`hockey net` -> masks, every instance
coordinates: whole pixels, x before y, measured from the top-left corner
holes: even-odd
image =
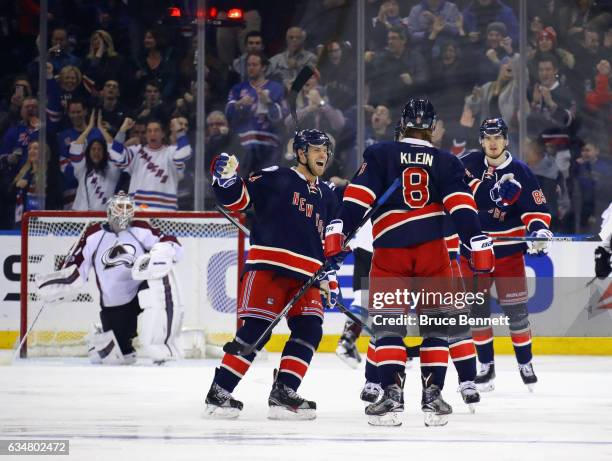
[[[185,306],[182,341],[186,357],[198,357],[215,354],[221,344],[233,336],[237,323],[236,305],[238,276],[241,270],[244,247],[244,237],[222,214],[210,212],[174,212],[170,213],[136,212],[136,219],[144,219],[167,234],[176,236],[185,249],[184,257],[176,267]],[[21,298],[21,339],[23,337],[43,305],[36,291],[34,280],[36,274],[58,270],[62,262],[86,227],[105,220],[105,214],[98,212],[41,211],[26,213],[22,225]],[[33,327],[21,352],[21,356],[86,356],[87,348],[84,337],[99,320],[100,302],[93,269],[86,285],[67,301],[46,305]]]

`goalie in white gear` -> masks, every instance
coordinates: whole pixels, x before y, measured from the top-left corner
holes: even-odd
[[[109,201],[107,222],[94,224],[86,228],[76,247],[57,272],[37,277],[36,282],[41,296],[45,302],[60,302],[65,297],[74,294],[87,280],[92,267],[100,294],[101,311],[100,316],[102,327],[88,335],[89,355],[92,362],[108,364],[130,364],[135,362],[136,354],[131,341],[139,334],[143,354],[158,363],[177,358],[180,354],[175,342],[181,329],[183,310],[172,266],[181,258],[183,249],[175,237],[166,235],[145,221],[134,220],[135,205],[132,199],[121,191]]]

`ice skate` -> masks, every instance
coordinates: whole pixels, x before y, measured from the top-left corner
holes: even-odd
[[[354,341],[351,341],[342,337],[339,342],[335,352],[338,357],[346,364],[350,367],[354,369],[358,367],[362,360],[362,359]]]
[[[405,380],[405,373],[398,373],[396,377],[396,383],[388,386],[384,390],[383,395],[376,402],[371,404],[366,407],[365,412],[368,417],[368,424],[375,426],[400,426],[402,423],[400,418],[401,414],[404,410],[403,385]]]
[[[305,400],[290,387],[276,380],[275,381],[268,400],[269,408],[268,418],[275,420],[311,420],[316,418],[316,402]]]
[[[526,384],[530,392],[533,392],[535,384],[538,380],[533,370],[533,367],[530,361],[529,363],[523,365],[519,364],[519,371],[524,384]]]
[[[433,384],[428,387],[423,389],[422,398],[422,410],[424,413],[424,418],[425,426],[442,426],[446,425],[448,421],[448,417],[452,412],[452,407],[442,399],[440,388],[437,385]]]
[[[472,381],[464,381],[459,384],[459,392],[460,392],[464,402],[467,404],[469,409],[472,414],[475,413],[476,404],[480,402],[480,396],[475,383]]]
[[[495,381],[495,366],[493,361],[489,363],[480,363],[480,370],[474,381],[477,387],[480,392],[489,392],[495,389],[494,379]]]
[[[368,405],[377,402],[381,398],[383,394],[383,390],[379,383],[377,383],[366,381],[366,382],[360,394],[360,398],[364,403]]]
[[[205,405],[204,418],[225,419],[234,419],[238,417],[243,407],[243,403],[233,398],[231,394],[214,382],[213,382],[205,400],[206,407]]]
[[[359,352],[356,346],[356,341],[361,333],[361,327],[352,321],[351,320],[347,320],[344,326],[343,332],[338,343],[335,353],[340,359],[350,367],[354,369],[358,367],[362,360]]]

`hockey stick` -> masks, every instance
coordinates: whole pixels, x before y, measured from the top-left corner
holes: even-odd
[[[228,211],[220,205],[216,204],[215,208],[236,227],[242,232],[244,233],[246,237],[250,237],[250,231],[236,219],[232,217]]]
[[[598,235],[590,235],[588,236],[554,236],[550,238],[542,237],[533,237],[529,236],[521,237],[493,237],[492,239],[495,241],[505,241],[528,242],[548,241],[555,242],[597,242],[602,241]]]
[[[368,331],[370,331],[368,326],[364,324],[360,318],[339,302],[335,306],[351,320],[362,328],[364,328]],[[216,209],[221,213],[235,226],[248,237],[250,237],[250,231],[245,227],[238,221],[227,212],[224,208],[219,205],[216,205]]]
[[[243,356],[251,354],[261,343],[265,339],[269,336],[274,328],[308,289],[324,276],[325,273],[329,270],[332,262],[326,261],[302,286],[265,330],[253,344],[249,344],[233,340],[225,344],[223,348],[224,352],[233,355],[239,355]],[[360,229],[370,218],[388,199],[400,184],[400,178],[396,178],[386,191],[377,201],[375,205],[366,212],[355,229],[346,236],[343,250],[346,249],[350,240],[355,236]]]
[[[287,99],[290,110],[295,126],[295,132],[299,131],[298,125],[297,110],[297,97],[299,93],[306,83],[312,76],[315,72],[313,68],[309,66],[304,66],[298,74],[292,84]]]

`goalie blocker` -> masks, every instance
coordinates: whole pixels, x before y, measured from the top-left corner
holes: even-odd
[[[88,279],[90,268],[94,270],[100,295],[101,310],[100,314],[101,328],[95,326],[87,337],[90,357],[93,363],[114,364],[129,364],[135,362],[135,350],[131,341],[139,334],[143,355],[149,357],[155,362],[162,362],[180,357],[175,342],[181,328],[183,309],[178,287],[172,266],[182,257],[182,247],[174,237],[165,235],[144,221],[132,221],[134,214],[134,203],[130,197],[120,192],[109,203],[108,222],[93,225],[86,229],[73,252],[64,264],[68,266],[56,272],[36,277],[39,294],[45,303],[58,303],[75,293]]]

